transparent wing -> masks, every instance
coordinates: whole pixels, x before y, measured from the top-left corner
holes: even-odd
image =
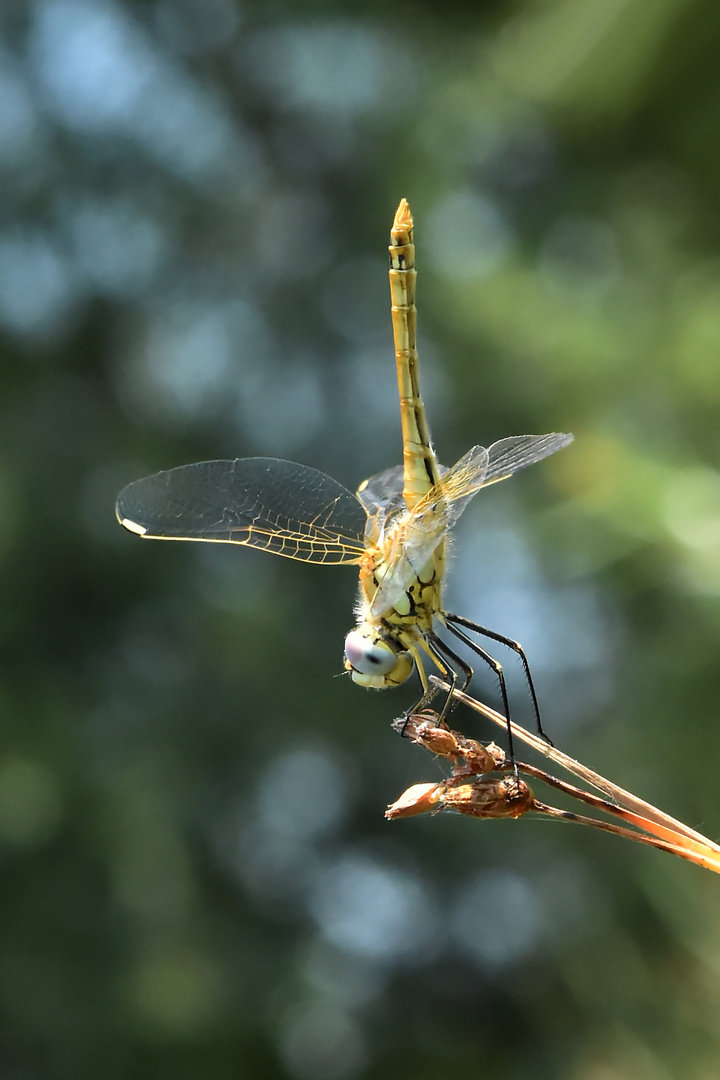
[[[357,496],[365,506],[368,516],[381,514],[385,516],[397,509],[404,507],[403,490],[403,465],[397,465],[374,475],[361,483],[357,491]]]
[[[376,614],[393,607],[428,561],[449,530],[453,527],[471,500],[482,488],[505,479],[568,445],[573,441],[573,434],[552,433],[544,435],[529,435],[509,437],[492,444],[490,448],[474,447],[444,474],[440,483],[430,490],[416,506],[399,529],[393,548],[391,567],[373,601],[372,610]]]
[[[551,433],[543,435],[528,435],[509,437],[492,444],[488,451],[488,467],[484,485],[500,481],[562,449],[570,444],[575,437],[570,433]]]
[[[440,483],[431,489],[406,517],[399,516],[395,529],[389,529],[388,571],[371,604],[371,614],[381,615],[395,605],[425,566],[453,523],[460,515],[467,504],[484,484],[488,466],[488,450],[479,446],[473,448],[451,468],[445,471]]]
[[[563,448],[573,441],[573,434],[551,433],[544,435],[528,435],[508,437],[493,444],[488,448],[474,447],[443,476],[441,483],[429,491],[415,507],[408,524],[408,534],[417,532],[418,542],[427,533],[443,532],[453,527],[471,500],[482,488],[501,481]]]
[[[357,496],[365,507],[368,517],[365,534],[367,540],[373,543],[377,542],[383,528],[388,519],[397,513],[405,513],[406,507],[403,492],[404,485],[403,466],[398,465],[376,474],[363,482],[357,490]],[[441,476],[448,471],[444,466],[437,465]]]
[[[326,474],[310,467],[269,457],[202,462],[165,471],[129,484],[119,495],[115,509],[120,523],[130,530],[146,538],[226,542],[255,547],[301,561],[337,564],[358,563],[364,550],[365,509],[356,496]]]

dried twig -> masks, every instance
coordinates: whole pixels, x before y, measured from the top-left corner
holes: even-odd
[[[531,812],[595,828],[663,850],[720,873],[720,846],[648,803],[596,773],[518,725],[512,724],[513,735],[606,796],[602,797],[560,779],[533,765],[517,762],[519,773],[533,777],[596,810],[623,821],[627,827],[539,802],[525,780],[516,776],[514,766],[506,760],[503,751],[493,743],[486,746],[449,729],[434,712],[428,711],[395,723],[398,730],[436,755],[446,758],[452,765],[452,775],[439,783],[413,785],[385,812],[389,819],[445,810],[483,818],[519,817]],[[507,721],[503,716],[460,691],[452,691],[456,698],[505,729]],[[487,774],[511,770],[513,775],[498,778]],[[451,692],[451,688],[435,678],[438,687]]]

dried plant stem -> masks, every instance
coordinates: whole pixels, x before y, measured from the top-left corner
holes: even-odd
[[[512,734],[579,779],[602,793],[603,797],[554,776],[539,767],[524,762],[512,763],[507,761],[501,749],[493,744],[486,746],[449,729],[434,712],[410,716],[395,726],[435,755],[444,757],[452,763],[453,774],[440,783],[414,785],[389,807],[386,816],[392,818],[446,810],[482,818],[517,817],[533,812],[559,820],[585,825],[671,853],[720,874],[720,846],[657,808],[615,784],[513,722]],[[540,803],[525,781],[517,773],[537,779],[595,810],[620,819],[625,826]],[[432,678],[436,685],[502,728],[508,726],[505,717],[465,693],[453,689],[441,680]],[[500,780],[487,774],[510,771],[512,775]]]

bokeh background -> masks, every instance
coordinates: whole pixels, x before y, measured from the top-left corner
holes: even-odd
[[[399,460],[400,442],[386,272],[389,224],[401,195],[415,211],[423,389],[440,458],[449,465],[472,444],[524,432],[574,430],[574,447],[479,497],[458,526],[447,605],[524,642],[536,677],[547,729],[562,748],[714,837],[720,836],[720,76],[720,9],[709,0],[557,0],[472,3],[237,3],[233,0],[5,0],[0,11],[0,646],[0,1074],[9,1080],[152,1078],[339,1080],[504,1076],[508,1080],[708,1080],[720,1073],[720,883],[710,872],[587,830],[538,821],[484,823],[445,816],[386,824],[382,810],[410,783],[439,778],[441,766],[389,730],[414,690],[369,695],[338,676],[356,588],[354,569],[304,566],[240,548],[143,543],[116,525],[113,499],[128,480],[191,460],[252,455],[286,456],[325,470],[349,486]],[[517,719],[531,720],[519,664],[505,660]],[[491,738],[476,716],[456,714],[467,734]],[[475,691],[496,705],[496,687],[478,672]]]

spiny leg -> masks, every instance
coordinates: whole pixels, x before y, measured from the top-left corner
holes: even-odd
[[[517,773],[515,758],[508,697],[505,677],[501,664],[485,650],[475,642],[457,626],[450,621],[461,622],[467,626],[468,620],[460,620],[459,617],[444,615],[449,630],[488,665],[495,674],[499,682],[503,707],[503,713],[506,719],[508,738],[508,755]],[[474,624],[470,624],[470,628],[475,629]]]
[[[472,675],[472,669],[433,633],[424,635],[424,649],[438,667],[442,675],[454,689],[459,678],[451,663],[456,662],[466,676],[461,688],[466,689]],[[422,712],[439,692],[438,688],[429,683],[425,674],[420,654],[415,650],[413,655],[423,689],[421,697],[392,724],[403,738],[410,716]],[[448,702],[452,700],[449,694],[438,717],[438,724],[443,722],[448,710]],[[452,662],[447,663],[447,658]]]
[[[463,677],[460,687],[462,691],[466,690],[473,676],[473,669],[453,650],[441,639],[433,633],[426,634],[426,640],[432,649],[438,663],[438,657],[444,656],[448,663],[442,666],[450,677],[451,690],[447,695],[441,712],[439,716],[439,724],[444,723],[448,715],[456,703],[452,693],[459,681],[455,666],[462,671]]]
[[[541,721],[538,701],[528,661],[522,645],[518,642],[494,631],[475,623],[461,616],[445,613],[444,617],[447,623],[462,626],[474,632],[505,645],[518,655],[522,663],[531,698],[535,719],[536,726],[538,733],[550,746],[554,745],[543,729]],[[456,632],[452,625],[448,625],[452,632]]]

